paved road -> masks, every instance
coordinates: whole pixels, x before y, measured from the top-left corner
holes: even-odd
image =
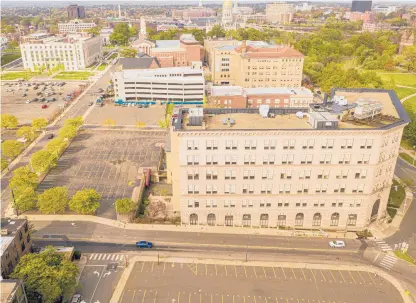
[[[54,126],[47,127],[46,131],[49,133],[57,133],[59,129],[63,126],[63,124],[66,119],[84,115],[82,114],[89,108],[88,103],[93,100],[94,96],[97,96],[97,92],[98,88],[106,88],[111,77],[112,69],[109,69],[96,83],[96,84],[89,88],[83,97],[70,109],[66,112]],[[11,200],[11,193],[8,187],[10,179],[12,176],[12,172],[8,172],[1,180],[1,204],[2,214],[3,216]],[[14,168],[15,169],[29,164],[30,159],[33,153],[37,152],[45,147],[49,140],[45,137],[41,140],[40,140]]]

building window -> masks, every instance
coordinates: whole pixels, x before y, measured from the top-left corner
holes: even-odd
[[[349,214],[348,216],[347,225],[350,226],[356,226],[357,220],[357,214]]]
[[[286,215],[278,215],[278,220],[277,225],[280,226],[285,226],[286,224]]]
[[[302,213],[298,213],[295,218],[295,226],[303,226],[304,218],[304,214]]]
[[[225,226],[233,226],[233,216],[231,215],[227,215],[229,216],[225,216]]]
[[[251,215],[249,214],[244,214],[243,217],[242,223],[243,227],[250,227],[251,225]]]
[[[206,149],[209,150],[217,150],[218,148],[218,141],[216,140],[208,140],[206,143]]]
[[[269,217],[269,215],[267,214],[261,214],[260,219],[260,226],[264,228],[264,227],[268,227]]]
[[[316,213],[315,215],[314,213],[312,226],[319,226],[321,225],[321,221],[322,217],[320,213]]]
[[[339,222],[339,213],[333,213],[331,216],[330,226],[338,226]]]
[[[212,213],[208,215],[207,218],[207,224],[210,226],[215,226],[216,222],[216,218],[215,214],[212,214]]]
[[[196,214],[191,214],[190,217],[190,225],[197,225],[198,223],[198,215]]]

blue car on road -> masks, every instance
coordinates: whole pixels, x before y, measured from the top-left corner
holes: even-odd
[[[152,242],[144,241],[138,241],[140,242],[136,242],[136,247],[141,248],[152,248],[153,246]]]

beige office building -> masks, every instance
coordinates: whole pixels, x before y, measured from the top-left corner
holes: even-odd
[[[267,22],[272,23],[276,23],[280,24],[285,23],[289,23],[292,21],[295,10],[294,5],[286,2],[275,2],[266,5],[266,18]]]
[[[170,143],[167,148],[168,181],[173,184],[172,210],[180,212],[182,224],[196,225],[262,227],[286,227],[337,230],[354,230],[363,229],[371,222],[386,218],[386,208],[403,130],[409,119],[394,91],[366,89],[338,89],[332,91],[331,97],[327,103],[309,105],[309,109],[291,108],[270,108],[266,105],[259,109],[208,109],[204,108],[180,109],[173,119],[170,134]]]
[[[211,72],[212,80],[215,85],[230,85],[241,86],[246,88],[271,87],[301,87],[304,57],[301,53],[294,49],[287,46],[271,45],[258,45],[256,42],[249,46],[245,40],[238,46],[227,45],[216,47],[211,51]]]

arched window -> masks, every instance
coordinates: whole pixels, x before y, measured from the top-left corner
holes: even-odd
[[[358,217],[357,214],[349,214],[348,217],[347,225],[350,226],[356,226],[357,218]]]
[[[215,214],[212,214],[212,213],[208,215],[207,218],[207,224],[210,226],[215,226],[216,222],[216,218]]]
[[[191,214],[190,217],[190,225],[197,225],[198,223],[198,215],[196,214]]]
[[[278,215],[278,221],[277,225],[280,226],[285,226],[286,224],[286,215]]]
[[[260,219],[260,226],[263,227],[268,227],[269,215],[267,214],[261,214]]]
[[[249,214],[244,214],[243,217],[242,225],[245,227],[250,227],[251,225],[251,215]]]
[[[303,226],[304,216],[304,214],[302,213],[298,213],[295,218],[295,226]]]
[[[225,225],[228,226],[233,226],[233,216],[231,215],[227,215],[229,216],[225,216]]]
[[[312,226],[319,226],[321,225],[321,221],[322,217],[320,213],[315,213],[313,217],[313,221]]]
[[[331,220],[330,225],[333,226],[338,226],[339,222],[339,213],[333,213],[331,216]]]

